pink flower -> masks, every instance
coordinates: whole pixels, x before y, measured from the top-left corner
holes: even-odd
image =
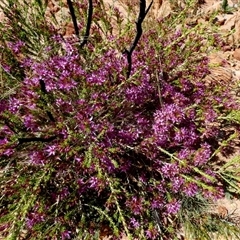
[[[4,144],[8,143],[8,141],[5,137],[4,139],[0,139],[0,145],[6,145]]]
[[[134,229],[135,229],[139,228],[140,224],[139,223],[135,218],[131,218],[130,222]]]
[[[166,205],[166,213],[169,214],[176,215],[180,209],[181,207],[181,203],[179,201],[175,200],[173,200],[173,201],[167,204]]]
[[[46,151],[48,155],[46,156],[55,156],[58,149],[59,148],[55,145],[51,145],[53,146],[48,146],[45,151]]]
[[[71,239],[71,231],[69,231],[65,230],[65,231],[61,233],[62,240]]]
[[[8,43],[8,47],[16,54],[20,53],[22,48],[25,46],[25,42],[24,42],[20,40],[19,40],[15,42],[10,42]]]

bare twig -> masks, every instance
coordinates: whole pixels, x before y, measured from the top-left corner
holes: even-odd
[[[22,138],[18,138],[19,144],[31,142],[50,142],[56,139],[58,137],[56,136],[51,136],[53,137],[44,138],[40,137],[36,137]]]
[[[129,78],[131,73],[132,65],[132,54],[137,45],[137,44],[141,37],[142,33],[142,24],[145,18],[153,3],[153,0],[151,2],[146,11],[146,0],[140,0],[140,8],[138,18],[136,23],[136,27],[137,31],[135,38],[129,50],[125,49],[124,53],[127,54],[128,68],[127,74],[127,78]]]
[[[81,47],[82,49],[87,42],[90,34],[90,30],[92,21],[93,9],[93,5],[92,0],[89,0],[88,3],[88,15],[86,29],[85,34],[83,38],[83,40],[80,45],[80,49]]]
[[[79,30],[77,22],[77,20],[74,9],[73,5],[71,0],[67,0],[67,2],[70,13],[74,27],[75,33],[78,38],[79,38]]]
[[[44,94],[47,93],[45,83],[41,78],[39,81],[41,89],[41,90]]]
[[[44,81],[41,79],[39,80],[41,91],[43,94],[47,94],[46,86]],[[47,110],[46,111],[46,112],[50,120],[50,121],[55,122],[55,120],[51,112]],[[44,101],[47,106],[48,104],[44,98],[43,101]]]

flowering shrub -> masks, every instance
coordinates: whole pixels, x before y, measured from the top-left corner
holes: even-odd
[[[156,239],[161,236],[170,239],[172,234],[167,228],[166,219],[175,218],[180,210],[184,199],[202,197],[209,201],[223,196],[224,192],[222,181],[214,171],[212,154],[215,150],[221,122],[218,118],[236,108],[234,100],[217,86],[209,90],[202,79],[208,72],[208,59],[200,56],[202,37],[197,35],[195,29],[173,31],[162,22],[158,22],[161,27],[144,32],[132,56],[131,74],[128,78],[128,64],[126,55],[119,52],[119,46],[126,47],[125,36],[114,36],[102,38],[105,46],[90,41],[80,52],[77,45],[57,35],[52,36],[52,45],[47,46],[48,55],[41,59],[25,57],[20,61],[25,77],[14,93],[0,102],[0,155],[3,186],[0,215],[2,224],[1,229],[11,239],[15,239],[24,231],[27,239],[71,239],[75,238],[82,239],[90,235],[98,239],[102,232],[102,226],[107,223],[112,229],[111,234],[119,239],[122,232],[130,236],[146,239]],[[27,46],[21,41],[8,43],[9,51],[17,55]],[[98,26],[94,25],[92,29],[92,35],[101,36]],[[189,42],[185,36],[195,40]]]

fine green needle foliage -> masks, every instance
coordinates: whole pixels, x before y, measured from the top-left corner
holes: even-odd
[[[238,144],[240,113],[238,96],[233,94],[232,86],[206,83],[205,78],[209,73],[208,49],[217,49],[225,43],[215,29],[200,24],[186,25],[186,19],[195,14],[198,7],[198,1],[185,1],[179,5],[177,1],[171,1],[176,7],[172,14],[163,19],[154,19],[151,14],[152,2],[142,1],[113,4],[106,4],[104,0],[59,1],[60,11],[69,14],[62,18],[50,12],[47,0],[7,0],[0,3],[0,8],[6,17],[0,24],[0,129],[0,238],[11,240],[24,239],[101,239],[109,235],[114,239],[121,239],[124,235],[129,239],[150,240],[155,239],[172,240],[185,238],[195,240],[208,240],[220,237],[240,237],[238,216],[233,213],[221,217],[214,209],[216,200],[228,196],[232,199],[240,197],[239,185],[240,177],[239,156],[231,150]],[[74,30],[71,36],[65,34],[65,25]],[[228,156],[227,161],[221,156]]]
[[[228,0],[223,0],[222,3],[222,8],[224,12],[227,12],[227,8],[229,7],[228,2]]]

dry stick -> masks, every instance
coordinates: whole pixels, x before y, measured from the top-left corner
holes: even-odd
[[[151,2],[149,6],[145,12],[146,6],[146,0],[140,0],[140,8],[137,23],[136,21],[136,25],[137,33],[133,42],[129,50],[125,49],[124,53],[127,54],[128,68],[127,74],[127,78],[129,78],[131,73],[132,65],[132,54],[137,45],[137,44],[141,37],[142,33],[142,24],[145,18],[153,3],[153,0]]]
[[[73,5],[71,0],[67,0],[67,2],[70,13],[74,27],[75,33],[78,38],[79,38],[79,29],[77,24],[77,20],[74,10]]]
[[[83,39],[80,45],[81,50],[87,42],[90,34],[90,30],[92,21],[93,9],[93,4],[92,0],[88,0],[88,12],[87,23],[85,33],[83,37]],[[76,36],[79,38],[79,30],[77,22],[77,20],[74,9],[73,5],[71,0],[67,0],[67,2],[69,9],[72,20],[73,23]]]
[[[45,83],[41,78],[39,81],[41,89],[41,91],[43,94],[47,94],[46,85],[45,87]],[[47,110],[46,112],[49,118],[52,122],[55,122],[55,120],[51,112]],[[44,101],[46,104],[48,103],[44,100]]]
[[[82,49],[87,42],[90,34],[90,30],[92,21],[93,9],[93,5],[92,0],[89,0],[88,3],[88,15],[86,29],[85,34],[83,38],[83,40],[80,45],[80,49],[81,47]]]
[[[57,138],[57,136],[52,136],[47,138],[37,137],[22,138],[18,138],[19,144],[31,142],[50,142]]]

